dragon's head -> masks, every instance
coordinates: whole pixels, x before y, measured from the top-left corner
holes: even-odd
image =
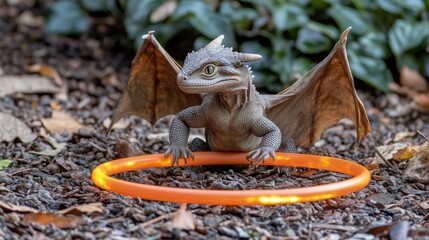
[[[189,93],[203,93],[226,92],[232,92],[247,89],[251,80],[249,68],[244,63],[261,59],[262,57],[257,54],[249,54],[236,52],[232,52],[232,48],[226,48],[221,44],[224,37],[225,36],[221,35],[201,49],[200,50],[189,53],[186,58],[182,69],[178,75],[177,80],[178,85],[182,91]]]

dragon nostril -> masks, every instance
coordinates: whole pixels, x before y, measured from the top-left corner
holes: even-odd
[[[188,78],[188,77],[184,75],[179,73],[178,76],[178,80],[182,81],[186,81]]]

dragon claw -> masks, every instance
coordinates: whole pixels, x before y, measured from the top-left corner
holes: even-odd
[[[251,163],[253,165],[256,167],[262,162],[263,164],[268,158],[272,157],[273,161],[276,159],[275,150],[269,147],[260,147],[255,150],[248,153],[246,157]]]
[[[180,159],[183,159],[185,164],[187,164],[189,158],[193,160],[194,160],[194,156],[192,152],[187,147],[183,146],[178,146],[170,145],[170,146],[166,151],[164,155],[165,160],[166,159],[171,155],[171,162],[172,166],[177,165],[175,166],[179,166],[179,163]]]

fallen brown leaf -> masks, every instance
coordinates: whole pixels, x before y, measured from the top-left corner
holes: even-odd
[[[5,142],[10,142],[14,140],[16,138],[20,139],[22,142],[26,143],[34,141],[36,139],[37,135],[33,134],[30,128],[29,128],[20,120],[11,115],[4,113],[0,113],[0,142],[7,141]]]
[[[159,7],[154,10],[150,16],[150,21],[153,23],[161,22],[162,21],[169,17],[170,15],[174,13],[174,12],[177,7],[177,0],[166,0],[168,1],[164,1]]]
[[[33,75],[22,75],[18,76],[12,75],[0,75],[0,98],[16,93],[56,93],[60,91],[60,90],[50,79],[43,76]]]
[[[366,164],[368,165],[363,166],[369,170],[367,171],[371,171],[379,169],[379,165],[377,164]]]
[[[23,222],[25,224],[29,224],[33,223],[37,224],[42,225],[54,224],[56,227],[64,229],[68,229],[75,228],[81,225],[85,224],[85,220],[81,218],[74,215],[70,215],[60,216],[53,213],[45,213],[39,212],[37,213],[28,213],[24,215]]]
[[[5,212],[12,212],[27,213],[29,212],[34,213],[38,212],[37,210],[26,206],[22,206],[16,205],[13,204],[0,201],[0,208]]]
[[[68,87],[63,80],[57,70],[47,65],[43,64],[32,64],[34,65],[30,65],[27,67],[27,71],[34,73],[38,73],[42,75],[53,79],[56,84],[60,89],[56,96],[57,99],[61,99],[65,101],[68,99]]]
[[[111,129],[122,129],[126,128],[130,125],[130,121],[124,118],[122,119],[121,119],[113,125]],[[106,118],[103,122],[103,126],[107,129],[108,129],[111,123],[111,119],[110,118]]]
[[[426,150],[411,159],[410,160],[404,173],[405,180],[412,181],[425,183],[429,183],[429,150]]]
[[[53,79],[55,83],[59,86],[61,86],[63,83],[62,79],[57,71],[51,67],[47,65],[43,64],[32,64],[34,65],[30,65],[27,67],[27,71],[33,73],[38,73],[42,75]]]
[[[174,213],[173,214],[172,224],[173,228],[176,228],[186,230],[194,230],[195,228],[195,220],[191,212],[187,211],[186,209],[187,205],[186,204],[182,204],[179,209],[179,210]]]
[[[420,73],[415,70],[410,68],[406,65],[405,65],[401,68],[400,75],[400,82],[401,86],[405,87],[418,92],[426,92],[428,89],[428,85],[426,80]]]
[[[426,111],[429,111],[429,93],[424,93],[413,96],[413,99],[416,103]]]
[[[414,137],[417,133],[413,131],[411,132],[407,131],[405,132],[400,132],[396,133],[394,137],[393,142],[399,142],[407,138]]]
[[[61,214],[72,214],[78,216],[80,216],[84,214],[98,215],[102,215],[103,213],[103,207],[101,202],[96,202],[98,203],[81,204],[83,205],[72,206],[68,208],[58,211],[57,212]]]
[[[84,127],[80,124],[71,116],[67,113],[60,111],[55,111],[55,109],[52,113],[52,117],[51,118],[47,118],[41,119],[43,125],[48,131],[53,132],[59,133],[63,132],[74,133],[78,131],[80,129]]]
[[[49,142],[52,147],[52,149],[48,149],[40,152],[33,151],[29,151],[29,153],[45,156],[55,156],[61,152],[67,145],[66,143],[58,143],[54,138],[50,136],[46,136],[45,139]]]
[[[138,150],[135,149],[129,141],[125,140],[126,139],[119,138],[116,143],[114,147],[114,149],[117,153],[117,157],[120,158],[124,158],[138,155],[142,153]]]
[[[408,146],[406,146],[406,147],[398,149],[397,152],[394,153],[392,157],[393,160],[398,161],[405,161],[410,159],[417,155],[419,152],[419,151],[418,147]]]

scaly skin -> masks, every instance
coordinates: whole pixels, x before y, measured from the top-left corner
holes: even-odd
[[[190,128],[206,128],[206,135],[207,143],[213,151],[248,151],[247,159],[253,164],[257,165],[271,157],[275,160],[275,151],[279,148],[281,141],[281,132],[273,122],[264,116],[266,106],[252,85],[252,77],[250,69],[243,63],[260,59],[260,55],[237,53],[228,48],[221,47],[222,35],[199,51],[188,54],[183,67],[178,76],[178,84],[183,92],[205,94],[201,105],[190,107],[178,113],[172,122],[170,129],[170,146],[164,155],[167,157],[172,154],[172,165],[178,164],[180,159],[184,159],[185,164],[189,158],[193,158],[193,153],[186,147]]]

